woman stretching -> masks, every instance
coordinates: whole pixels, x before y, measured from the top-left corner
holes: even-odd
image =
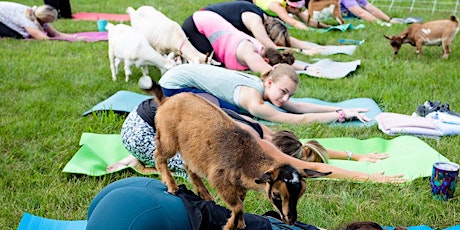
[[[313,46],[308,42],[303,41],[290,36],[287,28],[284,24],[284,22],[279,19],[268,15],[259,7],[249,2],[243,1],[234,1],[230,2],[223,2],[210,5],[204,7],[204,10],[212,11],[220,15],[237,29],[255,38],[263,44],[267,48],[278,48],[278,46],[285,47],[300,48],[304,54],[309,55],[319,54],[324,47],[320,46]]]
[[[332,106],[326,106],[303,102],[297,102],[289,100],[292,95],[296,92],[299,81],[298,76],[292,66],[285,64],[275,65],[272,69],[261,76],[261,78],[255,76],[210,65],[199,65],[185,64],[174,67],[164,74],[159,81],[166,95],[169,96],[182,92],[195,92],[208,93],[217,97],[221,107],[230,109],[240,113],[245,113],[268,121],[295,124],[307,124],[317,122],[325,123],[338,122],[344,122],[348,120],[357,119],[364,123],[372,120],[364,114],[369,110],[365,108],[356,108],[348,109]],[[274,107],[281,108],[288,112],[280,111]]]
[[[256,39],[238,30],[226,20],[216,13],[209,11],[197,11],[184,22],[183,28],[190,41],[200,52],[209,53],[214,49],[216,60],[222,63],[226,68],[234,70],[245,70],[249,69],[254,72],[263,73],[269,71],[273,65],[280,63],[285,63],[292,65],[295,60],[294,56],[291,51],[281,54],[274,48],[266,48]]]
[[[387,181],[396,182],[402,182],[405,180],[401,175],[389,176],[384,176],[380,174],[368,174],[360,172],[346,170],[326,164],[328,155],[332,158],[343,158],[344,153],[330,149],[323,151],[323,147],[319,145],[305,145],[302,148],[303,153],[298,156],[291,153],[297,151],[299,141],[292,140],[297,136],[289,134],[286,130],[276,133],[264,125],[257,122],[248,117],[240,115],[231,110],[223,109],[226,113],[236,121],[239,126],[247,131],[258,140],[261,145],[267,149],[267,153],[271,155],[275,158],[300,167],[333,172],[329,177],[334,178],[350,179],[360,181],[369,180],[379,182]],[[154,139],[156,135],[155,124],[155,117],[157,106],[153,99],[148,99],[144,101],[128,115],[122,126],[121,135],[122,142],[125,147],[131,154],[125,158],[108,166],[107,171],[112,172],[117,170],[126,166],[130,166],[135,168],[142,173],[152,173],[157,172],[154,154],[156,147]],[[178,153],[168,161],[168,168],[178,176],[187,177],[180,154]],[[360,158],[353,158],[357,160],[375,162],[379,160],[387,158],[388,154],[372,153],[367,154],[356,154],[352,156],[359,156]],[[214,96],[207,94],[198,94],[215,104],[218,105],[218,100]],[[284,146],[293,144],[291,148],[287,148]],[[281,152],[280,149],[286,152]]]
[[[19,3],[11,2],[0,2],[0,37],[9,37],[19,39],[27,38],[45,40],[51,37],[65,36],[72,37],[71,35],[60,32],[52,27],[50,23],[56,20],[58,16],[57,10],[53,6],[46,5],[30,7]]]

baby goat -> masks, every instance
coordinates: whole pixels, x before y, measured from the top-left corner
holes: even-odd
[[[173,59],[173,53],[166,58],[165,58],[157,52],[150,46],[145,38],[131,27],[123,24],[114,25],[110,23],[105,27],[108,31],[108,53],[113,81],[116,81],[116,76],[118,72],[118,68],[121,61],[124,61],[125,81],[127,82],[132,74],[130,67],[132,65],[142,68],[143,75],[148,77],[148,65],[153,65],[160,69],[161,73],[163,73],[167,70],[176,65]]]
[[[263,151],[262,147],[250,133],[242,128],[231,118],[219,108],[201,97],[191,93],[182,93],[166,98],[163,94],[161,87],[153,81],[148,91],[154,95],[159,106],[156,114],[155,121],[157,134],[156,139],[157,148],[154,154],[157,168],[170,193],[176,193],[178,187],[167,166],[167,160],[179,151],[196,192],[205,200],[213,199],[200,177],[205,177],[211,185],[215,188],[222,199],[231,209],[232,213],[225,226],[225,230],[246,228],[243,217],[244,209],[244,199],[248,190],[265,190],[271,202],[284,221],[288,224],[294,224],[297,218],[296,206],[299,198],[304,193],[306,184],[303,178],[309,178],[329,175],[331,172],[323,173],[305,169],[299,171],[292,166],[284,163],[278,162]]]
[[[131,26],[142,34],[143,34],[151,46],[160,53],[163,54],[172,52],[185,58],[189,63],[196,64],[210,64],[221,65],[217,61],[213,61],[212,54],[204,54],[200,52],[191,44],[181,26],[176,22],[172,20],[156,9],[152,6],[141,6],[136,10],[129,6],[126,11],[130,16]]]
[[[403,43],[408,43],[412,45],[412,46],[416,46],[416,53],[420,54],[422,49],[422,45],[441,45],[442,43],[443,51],[442,58],[447,59],[450,53],[450,45],[459,30],[459,22],[457,17],[452,15],[449,19],[432,21],[424,23],[413,23],[405,30],[400,34],[395,36],[391,36],[384,35],[384,37],[391,41],[390,43],[394,50],[394,54],[397,54]]]

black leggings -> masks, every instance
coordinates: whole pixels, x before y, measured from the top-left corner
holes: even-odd
[[[14,30],[13,30],[1,22],[0,23],[0,37],[9,37],[18,39],[22,39],[23,37],[23,36]]]
[[[199,51],[204,54],[211,53],[213,50],[213,48],[207,37],[199,32],[193,20],[192,16],[189,16],[184,22],[182,26],[182,28],[184,31],[187,37],[193,46]]]

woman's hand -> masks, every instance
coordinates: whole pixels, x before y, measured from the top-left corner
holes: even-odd
[[[326,47],[320,46],[316,47],[312,47],[307,49],[301,49],[301,51],[303,54],[311,56],[312,55],[316,55],[321,53],[325,48]]]
[[[366,111],[367,113],[368,109],[362,108],[356,108],[354,109],[343,109],[343,110],[345,117],[346,120],[351,120],[354,118],[358,119],[359,120],[364,123],[367,122],[371,121],[372,119],[366,116],[365,113]]]
[[[304,23],[303,23],[299,21],[297,21],[294,25],[295,28],[297,29],[308,30],[307,24],[306,26]]]
[[[372,162],[374,163],[379,161],[383,159],[385,159],[389,157],[389,154],[383,153],[371,152],[373,153],[361,154],[354,154],[355,158],[356,156],[356,161],[365,161]]]
[[[387,176],[383,175],[383,172],[379,172],[379,173],[372,174],[369,176],[368,181],[379,182],[383,182],[398,183],[402,183],[407,181],[407,179],[402,177],[404,176],[403,174],[399,174],[390,176]]]

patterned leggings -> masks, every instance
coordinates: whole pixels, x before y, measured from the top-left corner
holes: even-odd
[[[139,116],[137,112],[137,108],[135,108],[126,118],[122,126],[121,132],[121,136],[122,142],[125,148],[136,158],[147,166],[155,167],[155,159],[153,154],[156,149],[155,141],[154,141],[156,134],[155,130],[146,122]],[[177,152],[175,156],[168,160],[168,166],[170,170],[175,172],[176,175],[181,176],[186,176],[187,174],[183,166],[183,162],[179,153]]]

